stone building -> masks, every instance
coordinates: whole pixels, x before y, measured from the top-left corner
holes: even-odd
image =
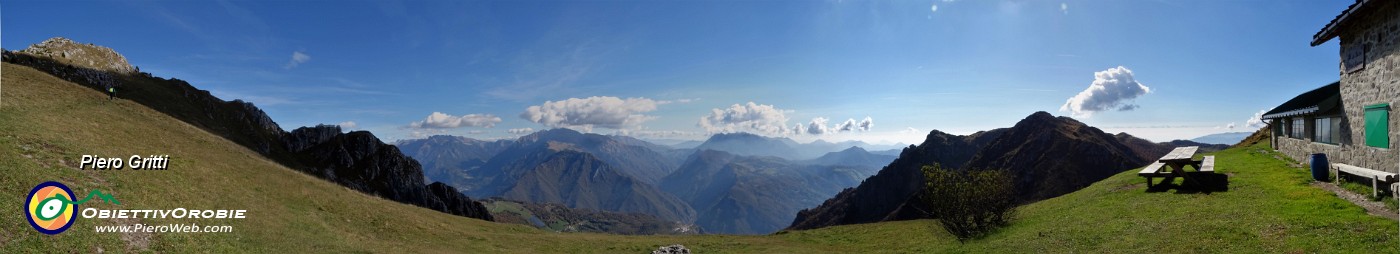
[[[1400,155],[1395,148],[1400,148],[1395,133],[1400,127],[1391,115],[1392,108],[1400,99],[1400,1],[1374,0],[1358,0],[1315,34],[1311,43],[1314,47],[1335,38],[1340,40],[1339,81],[1301,94],[1264,114],[1263,118],[1269,120],[1275,149],[1299,161],[1307,161],[1307,156],[1314,153],[1325,153],[1330,161],[1393,173],[1400,169]]]

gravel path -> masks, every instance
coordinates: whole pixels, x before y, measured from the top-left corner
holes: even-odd
[[[1394,210],[1389,209],[1382,203],[1378,201],[1373,201],[1366,195],[1354,193],[1344,189],[1334,184],[1321,182],[1313,182],[1311,185],[1334,193],[1341,198],[1364,208],[1369,214],[1394,220],[1400,219],[1400,215]]]

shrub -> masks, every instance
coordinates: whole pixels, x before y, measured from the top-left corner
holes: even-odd
[[[995,228],[1007,225],[1016,203],[1013,176],[1005,170],[962,170],[944,169],[938,164],[922,166],[925,181],[925,185],[920,197],[927,207],[925,212],[937,219],[944,229],[962,241],[983,236]]]

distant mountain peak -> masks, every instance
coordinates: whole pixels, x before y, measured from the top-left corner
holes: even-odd
[[[1056,117],[1049,113],[1045,111],[1037,111],[1027,117],[1026,119],[1055,119]]]
[[[858,146],[852,146],[848,148],[841,151],[842,153],[853,152],[861,152],[863,153],[868,152],[867,150],[862,148]]]
[[[730,133],[720,133],[712,135],[710,139],[726,140],[733,139],[767,139],[767,138],[759,135],[745,132],[734,132]]]
[[[1017,123],[1018,126],[1022,124],[1049,124],[1063,122],[1078,122],[1078,121],[1068,117],[1058,117],[1054,116],[1047,112],[1043,111],[1038,111],[1023,119]]]
[[[541,140],[545,140],[558,139],[562,137],[578,137],[586,134],[567,128],[555,128],[553,129],[543,130],[520,137],[518,141],[525,143],[532,143]]]

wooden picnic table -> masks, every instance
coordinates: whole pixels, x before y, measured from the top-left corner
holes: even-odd
[[[1203,160],[1197,161],[1192,159],[1200,148],[1196,146],[1188,146],[1175,148],[1156,162],[1144,168],[1139,175],[1147,178],[1147,185],[1152,187],[1152,177],[1166,177],[1163,183],[1170,183],[1176,177],[1188,178],[1185,169],[1186,166],[1190,166],[1196,169],[1197,172],[1202,172],[1213,173],[1214,169],[1214,156],[1205,156]],[[1163,172],[1166,168],[1170,168],[1170,172]]]
[[[1180,171],[1184,172],[1184,167],[1188,165],[1192,166],[1193,168],[1200,169],[1200,161],[1194,161],[1192,159],[1199,148],[1198,146],[1189,146],[1185,147],[1177,147],[1170,152],[1159,159],[1158,161],[1172,168],[1172,172],[1176,173]]]

